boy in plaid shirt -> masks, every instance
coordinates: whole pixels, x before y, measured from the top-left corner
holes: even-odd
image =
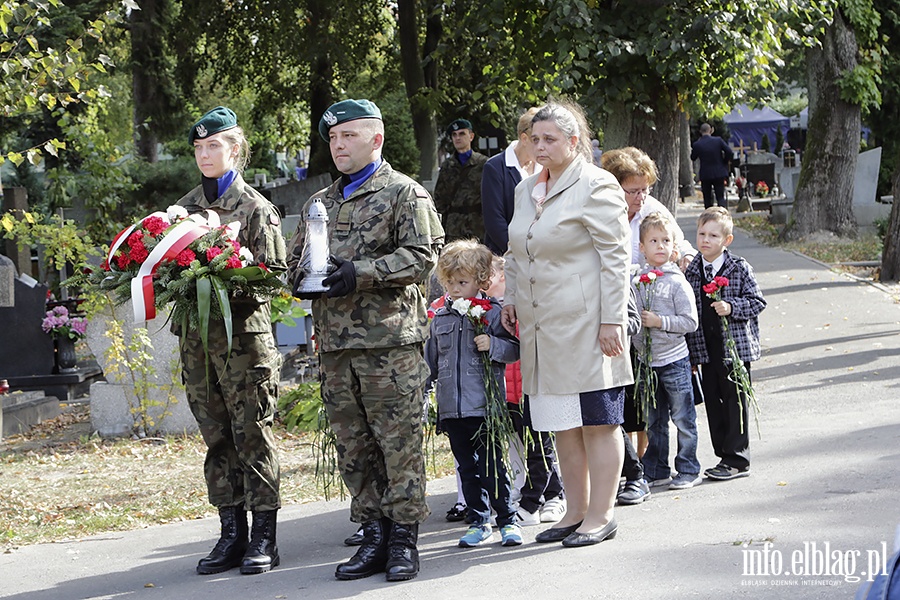
[[[726,318],[740,358],[750,374],[750,362],[760,359],[759,327],[757,317],[767,305],[753,274],[752,267],[742,258],[732,255],[727,249],[733,240],[733,221],[727,210],[721,207],[712,207],[704,211],[698,219],[697,246],[700,253],[687,268],[684,275],[693,288],[700,319],[700,328],[686,336],[692,365],[700,369],[712,444],[719,461],[718,465],[704,471],[706,477],[713,480],[729,480],[750,475],[748,399],[729,378],[732,368],[726,361],[728,357],[721,317]],[[721,289],[721,301],[713,301],[701,289],[715,277],[726,277],[729,285]]]

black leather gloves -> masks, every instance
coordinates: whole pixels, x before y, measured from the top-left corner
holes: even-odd
[[[329,297],[338,297],[345,296],[353,292],[356,288],[356,271],[352,262],[340,258],[333,255],[329,258],[336,268],[333,272],[324,279],[322,283],[330,288],[325,294]]]

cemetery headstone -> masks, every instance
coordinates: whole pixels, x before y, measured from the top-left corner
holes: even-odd
[[[5,249],[2,253],[12,260],[18,272],[30,275],[32,274],[32,268],[31,253],[29,248],[19,248],[15,240],[2,240]],[[2,204],[0,212],[5,213],[12,211],[16,213],[27,211],[29,207],[25,188],[15,187],[11,188],[3,188]]]
[[[54,345],[51,336],[44,332],[41,327],[45,314],[47,292],[48,288],[27,275],[20,275],[14,279],[12,295],[14,302],[13,306],[0,306],[0,367],[0,378],[11,379],[15,377],[52,374],[54,366]]]
[[[6,308],[10,308],[14,306],[15,298],[15,286],[16,270],[13,261],[4,255],[0,255],[0,307]]]
[[[868,151],[858,154],[854,182],[854,188],[852,206],[853,212],[859,227],[862,231],[869,232],[874,230],[874,223],[876,219],[889,217],[892,205],[877,202],[877,186],[882,154],[882,148],[878,147]]]

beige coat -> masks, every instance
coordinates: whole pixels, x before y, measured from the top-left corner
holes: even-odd
[[[585,161],[579,156],[572,161],[549,192],[539,217],[531,193],[538,179],[537,175],[525,179],[516,187],[515,212],[509,227],[509,249],[506,255],[504,305],[516,305],[519,327],[523,391],[527,394],[569,394],[606,389],[633,383],[626,331],[631,237],[623,191],[612,174]],[[601,323],[622,325],[624,353],[614,358],[603,356],[598,339]]]

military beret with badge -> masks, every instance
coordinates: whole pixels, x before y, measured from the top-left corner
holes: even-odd
[[[189,134],[189,144],[193,144],[196,139],[204,139],[214,134],[237,127],[237,119],[235,113],[229,108],[222,106],[218,106],[205,113],[191,128]]]
[[[462,129],[467,129],[473,132],[474,130],[471,122],[466,119],[460,118],[451,122],[448,126],[446,130],[447,136],[452,135],[453,132],[458,131]]]
[[[320,135],[325,142],[329,141],[329,130],[334,126],[338,124],[355,120],[371,118],[382,120],[382,115],[380,109],[371,101],[364,99],[359,100],[349,99],[335,103],[327,109],[321,118],[318,127]]]

